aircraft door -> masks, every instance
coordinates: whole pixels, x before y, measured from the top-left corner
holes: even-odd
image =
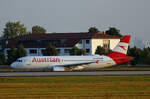
[[[31,65],[32,60],[30,58],[26,57],[24,60],[24,64],[28,66]]]

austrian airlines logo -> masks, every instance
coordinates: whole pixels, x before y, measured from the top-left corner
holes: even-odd
[[[126,46],[118,46],[121,48],[125,51],[128,50],[124,47]]]
[[[35,58],[35,56],[32,60],[32,62],[60,62],[60,59],[58,58]]]

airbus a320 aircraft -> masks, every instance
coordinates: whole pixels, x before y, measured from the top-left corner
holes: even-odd
[[[130,35],[127,35],[123,37],[118,44],[112,51],[110,54],[106,55],[102,55],[82,56],[28,56],[17,59],[16,61],[11,64],[11,67],[17,69],[49,69],[53,71],[66,71],[67,68],[71,70],[94,70],[106,67],[112,66],[114,65],[124,63],[133,60],[133,57],[127,56],[126,55],[127,52],[130,39]]]

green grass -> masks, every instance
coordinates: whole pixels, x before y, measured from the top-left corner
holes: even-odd
[[[0,83],[7,82],[7,83],[9,82],[13,83],[20,82],[33,82],[34,84],[34,82],[38,83],[36,82],[41,83],[53,83],[53,82],[57,83],[61,82],[68,83],[78,83],[89,82],[87,83],[92,82],[112,82],[127,81],[150,81],[150,77],[148,76],[130,76],[132,77],[128,76],[90,76],[92,77],[86,76],[70,76],[72,77],[64,76],[60,76],[56,77],[19,77],[15,78],[11,77],[13,78],[9,77],[0,77]]]
[[[149,99],[150,97],[150,77],[148,76],[68,76],[58,76],[56,77],[16,77],[18,78],[2,77],[0,79],[0,99]]]

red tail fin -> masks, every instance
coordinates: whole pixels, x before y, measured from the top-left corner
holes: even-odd
[[[118,53],[126,55],[127,52],[130,39],[130,35],[127,35],[123,37],[118,44],[112,51],[112,53],[117,53],[118,55]]]
[[[126,56],[128,48],[129,43],[130,41],[130,37],[132,36],[129,35],[127,35],[123,37],[118,44],[112,51],[111,53],[106,56],[108,56],[112,58],[117,64],[123,63],[128,61],[133,60],[133,58],[128,56]]]

